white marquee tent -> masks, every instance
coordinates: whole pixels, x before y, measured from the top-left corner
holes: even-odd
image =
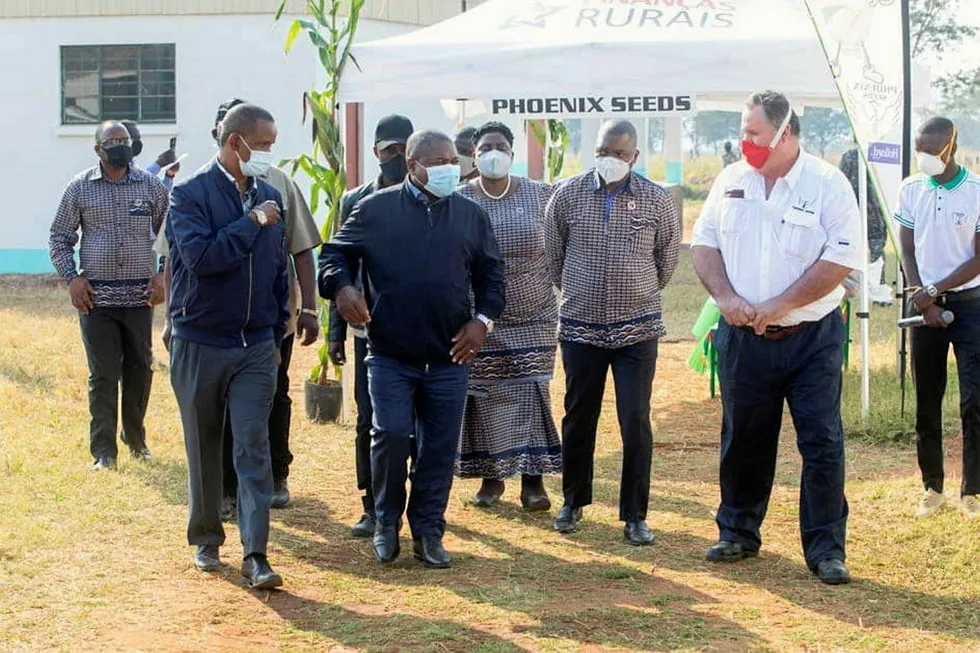
[[[618,94],[694,94],[698,110],[740,106],[748,92],[764,87],[777,89],[787,94],[796,105],[839,106],[839,97],[813,26],[800,0],[490,0],[476,8],[429,28],[356,46],[353,51],[359,66],[349,66],[339,92],[343,102],[363,102],[381,99],[477,99],[556,96],[610,96]],[[928,78],[925,74],[924,101],[928,103]]]

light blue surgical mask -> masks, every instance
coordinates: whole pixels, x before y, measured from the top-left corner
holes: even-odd
[[[242,174],[249,177],[263,177],[272,165],[273,161],[273,156],[271,152],[257,150],[253,150],[243,138],[242,142],[250,153],[250,157],[248,161],[242,161],[239,155],[240,162],[240,166]]]
[[[461,169],[459,165],[455,164],[448,164],[425,168],[428,176],[428,181],[425,185],[425,189],[433,195],[440,198],[446,197],[452,194],[460,183],[461,175]]]

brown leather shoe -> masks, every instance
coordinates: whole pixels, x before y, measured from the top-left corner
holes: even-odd
[[[481,486],[475,495],[473,501],[476,506],[485,508],[490,507],[497,503],[504,492],[505,488],[504,482],[499,480],[483,479]]]

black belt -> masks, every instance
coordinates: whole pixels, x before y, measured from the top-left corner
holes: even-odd
[[[756,333],[752,327],[741,327],[756,336],[771,341],[779,341],[796,334],[817,324],[817,322],[810,321],[808,322],[802,322],[795,325],[787,326],[781,326],[773,325],[767,326],[765,332],[760,336]]]
[[[945,293],[936,300],[942,299],[946,303],[953,303],[980,299],[980,287],[978,287],[960,291],[950,291]]]

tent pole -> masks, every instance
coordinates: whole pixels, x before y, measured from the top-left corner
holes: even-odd
[[[911,167],[912,91],[911,68],[910,15],[910,0],[901,0],[903,40],[904,107],[902,143],[902,180],[909,178]],[[899,333],[898,370],[900,382],[901,402],[901,416],[904,420],[906,407],[906,364],[908,353],[907,329],[898,329]],[[905,317],[907,294],[906,290],[907,282],[901,266],[901,258],[900,243],[897,243],[899,250],[897,254],[899,273],[897,279],[898,286],[896,294],[899,298],[898,307],[899,319]]]
[[[858,182],[860,213],[863,219],[861,234],[862,270],[860,292],[860,309],[857,314],[861,333],[861,351],[862,355],[861,370],[861,411],[862,421],[867,421],[870,407],[870,307],[869,294],[870,280],[868,274],[869,261],[868,238],[868,175],[867,166],[864,158],[859,151],[858,162]]]

